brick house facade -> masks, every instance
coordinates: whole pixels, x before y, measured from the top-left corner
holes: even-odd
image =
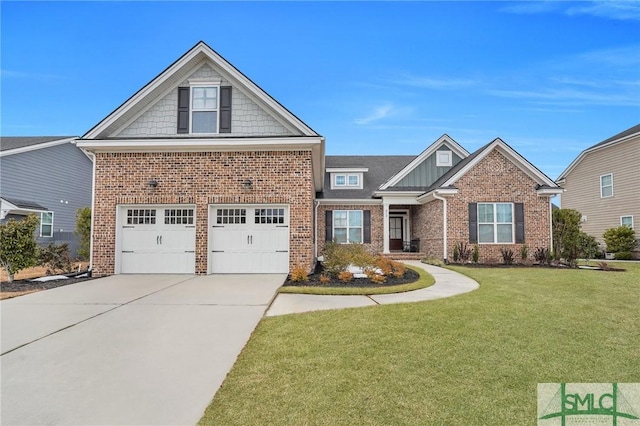
[[[417,156],[324,156],[324,138],[310,128],[204,43],[200,42],[78,140],[76,144],[94,157],[94,190],[91,265],[96,276],[124,273],[288,273],[293,267],[313,268],[328,240],[365,244],[373,254],[420,250],[423,256],[448,259],[456,242],[487,238],[488,229],[517,252],[523,243],[531,247],[550,246],[550,197],[560,190],[553,182],[498,138],[472,155],[445,134]],[[480,260],[495,262],[503,245],[480,242]],[[483,212],[490,207],[503,219],[470,224],[470,210]]]

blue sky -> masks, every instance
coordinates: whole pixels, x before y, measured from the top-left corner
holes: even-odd
[[[418,154],[445,132],[471,152],[499,136],[552,178],[556,178],[581,150],[640,122],[640,1],[538,2],[179,2],[1,2],[1,135],[82,135],[201,39],[324,137],[329,155]]]

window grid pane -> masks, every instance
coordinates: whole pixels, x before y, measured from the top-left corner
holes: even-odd
[[[156,209],[127,209],[127,224],[131,225],[156,224]]]
[[[335,178],[335,185],[338,186],[344,186],[345,184],[345,175],[336,175]]]
[[[181,225],[179,224],[188,225],[193,225],[194,217],[194,209],[165,209],[164,224],[174,224]]]
[[[351,186],[359,186],[359,176],[357,175],[349,175],[348,178],[348,185]]]
[[[478,203],[478,243],[513,243],[513,204],[509,203]]]
[[[333,239],[339,243],[363,243],[363,210],[354,210],[352,211],[333,211]]]
[[[216,209],[216,224],[246,224],[246,209],[230,209],[226,208],[224,209]]]

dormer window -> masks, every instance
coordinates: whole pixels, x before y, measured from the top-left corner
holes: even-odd
[[[332,187],[337,189],[341,188],[346,189],[362,189],[362,173],[332,173]]]

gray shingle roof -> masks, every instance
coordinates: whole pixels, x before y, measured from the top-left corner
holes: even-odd
[[[368,168],[368,172],[363,173],[363,189],[331,189],[330,174],[325,172],[324,192],[316,194],[318,199],[370,199],[375,191],[390,178],[401,170],[415,158],[415,156],[386,156],[383,155],[379,156],[325,156],[325,168]]]
[[[592,146],[586,149],[585,151],[587,151],[602,145],[604,145],[615,140],[623,138],[632,134],[640,132],[640,124],[638,124],[626,130]]]
[[[19,208],[31,210],[41,210],[45,211],[48,209],[36,203],[31,201],[21,200],[13,198],[9,198],[1,195],[0,199],[1,198]]]
[[[72,138],[75,136],[46,136],[24,137],[0,137],[0,151],[6,151],[14,149],[21,148],[64,139]]]

